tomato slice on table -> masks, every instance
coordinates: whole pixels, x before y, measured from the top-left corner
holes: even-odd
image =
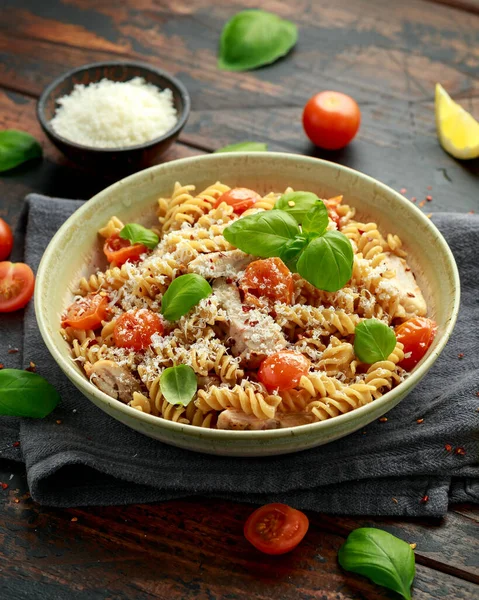
[[[129,348],[139,351],[147,348],[151,343],[151,336],[156,333],[162,335],[164,330],[162,318],[156,313],[145,309],[141,309],[136,311],[122,314],[116,321],[113,334],[116,347]]]
[[[233,207],[234,212],[237,214],[241,214],[245,211],[253,206],[262,197],[256,192],[247,188],[233,188],[222,194],[218,199],[216,205],[217,206],[224,202]]]
[[[23,308],[28,302],[33,294],[35,277],[30,267],[23,263],[13,263],[8,261],[4,261],[0,263],[0,313],[12,312]]]
[[[118,234],[114,234],[105,241],[103,249],[109,263],[114,263],[119,267],[128,261],[134,262],[139,260],[140,256],[148,251],[147,247],[142,244],[131,244],[129,240],[121,238]]]
[[[94,330],[101,326],[102,321],[106,319],[108,312],[108,297],[98,294],[89,294],[89,295],[76,301],[67,309],[66,314],[62,322],[62,327],[70,327],[81,330]]]
[[[4,220],[0,218],[0,261],[2,261],[9,256],[13,246],[13,235],[11,230],[8,224]]]
[[[259,305],[257,298],[265,297],[271,300],[291,304],[293,295],[294,285],[291,273],[281,259],[274,257],[255,261],[249,264],[242,277],[240,283],[240,287],[246,296],[244,301]]]
[[[437,332],[437,323],[431,319],[423,317],[416,317],[408,320],[396,327],[395,332],[397,340],[403,344],[405,357],[398,365],[408,371],[412,370],[423,357],[432,343]]]
[[[265,505],[253,512],[247,520],[244,527],[244,534],[247,540],[260,551],[267,554],[276,555],[283,554],[292,550],[302,541],[309,527],[309,520],[305,514],[284,504],[278,503],[273,503]]]
[[[298,385],[302,376],[308,373],[310,366],[310,362],[308,358],[301,354],[291,351],[280,351],[268,357],[262,361],[258,373],[258,379],[270,392],[274,390],[283,391],[291,389]]]

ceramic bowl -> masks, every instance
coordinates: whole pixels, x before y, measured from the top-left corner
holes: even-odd
[[[151,164],[172,145],[185,125],[190,111],[190,100],[187,90],[179,80],[163,70],[143,63],[128,61],[106,62],[88,64],[63,74],[46,87],[39,99],[37,106],[37,116],[42,128],[49,139],[71,160],[85,167],[110,173],[121,173],[130,172],[142,166]],[[76,84],[87,85],[105,79],[122,82],[130,80],[135,77],[140,77],[161,89],[169,88],[172,92],[174,105],[177,111],[178,119],[176,125],[164,134],[145,143],[124,148],[101,148],[91,147],[76,143],[61,136],[51,127],[50,122],[55,114],[58,98],[71,93]]]
[[[425,376],[443,349],[453,329],[458,311],[460,290],[457,268],[451,252],[442,236],[430,220],[408,200],[385,185],[361,173],[329,162],[307,157],[277,153],[232,153],[194,157],[159,165],[130,176],[107,188],[82,206],[58,231],[47,248],[38,270],[35,297],[35,306],[39,328],[50,352],[64,373],[87,398],[115,419],[148,436],[179,447],[212,454],[239,456],[261,456],[295,452],[330,442],[365,426],[396,406]],[[322,198],[343,194],[347,203],[355,206],[360,218],[375,220],[383,231],[392,231],[400,236],[409,255],[408,259],[428,302],[429,315],[438,322],[438,333],[427,355],[404,382],[374,402],[348,413],[326,421],[292,428],[264,431],[238,431],[210,430],[168,421],[141,412],[109,397],[90,383],[71,359],[68,346],[59,333],[61,312],[72,301],[72,291],[81,276],[91,273],[98,245],[97,231],[113,214],[125,221],[153,222],[157,197],[171,195],[174,183],[193,184],[200,190],[219,180],[231,186],[245,186],[263,192],[284,190],[287,186],[314,192]]]

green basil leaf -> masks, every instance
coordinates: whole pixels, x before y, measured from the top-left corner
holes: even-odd
[[[297,262],[305,246],[307,245],[308,241],[307,237],[303,235],[297,235],[283,246],[279,253],[279,256],[290,270],[293,272],[297,272],[296,268]]]
[[[187,406],[192,400],[197,390],[197,379],[194,371],[189,365],[178,365],[164,370],[160,377],[160,388],[164,397],[170,404]]]
[[[342,568],[365,576],[374,582],[400,594],[407,600],[411,600],[411,593],[410,589],[415,575],[415,559],[413,550],[408,543],[385,531],[373,528],[359,528],[350,533],[346,541],[338,551],[338,559]]]
[[[328,211],[325,205],[322,201],[319,201],[307,212],[303,220],[302,227],[303,232],[310,234],[316,237],[324,234],[329,223]]]
[[[352,274],[353,258],[353,250],[349,239],[343,234],[337,231],[326,231],[321,237],[317,237],[311,241],[302,253],[297,263],[297,269],[299,274],[318,289],[331,292],[338,291],[348,282]]]
[[[264,211],[240,218],[224,229],[223,234],[226,240],[236,247],[247,253],[266,258],[280,255],[283,248],[290,240],[301,233],[297,223],[293,217],[284,211]]]
[[[135,223],[131,223],[124,226],[119,235],[121,238],[129,240],[133,244],[142,244],[148,248],[151,249],[155,248],[159,242],[159,238],[157,234],[141,225]]]
[[[376,319],[368,319],[360,322],[355,329],[354,351],[359,360],[364,363],[370,364],[387,359],[396,346],[396,337],[394,331],[384,323]]]
[[[268,148],[266,143],[245,141],[239,143],[228,145],[217,150],[213,153],[243,152],[254,152],[267,151]]]
[[[9,170],[31,159],[42,156],[42,149],[40,145],[34,137],[27,133],[22,131],[12,129],[0,131],[0,172]]]
[[[163,296],[161,308],[161,312],[168,321],[176,321],[182,316],[189,312],[190,309],[212,293],[212,289],[209,283],[204,278],[199,275],[194,273],[190,273],[181,276],[173,280]]]
[[[0,415],[4,415],[24,417],[43,418],[53,411],[60,399],[59,394],[55,388],[38,374],[32,372],[13,369],[4,369],[0,371]]]
[[[307,213],[319,202],[324,205],[316,195],[310,192],[305,192],[299,191],[297,192],[291,192],[282,195],[275,204],[274,209],[286,211],[294,217],[299,224],[302,224]]]
[[[273,62],[287,54],[297,41],[297,28],[295,24],[289,21],[282,19],[276,15],[262,10],[244,10],[230,19],[224,27],[221,35],[218,64],[219,69],[234,71],[243,71],[253,69]]]

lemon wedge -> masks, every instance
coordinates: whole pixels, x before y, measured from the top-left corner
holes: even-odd
[[[435,109],[437,133],[441,145],[449,154],[458,159],[473,159],[479,157],[479,122],[474,119],[473,116],[458,104],[454,102],[440,84],[436,84],[435,97]]]

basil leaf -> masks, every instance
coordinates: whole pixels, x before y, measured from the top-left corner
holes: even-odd
[[[129,240],[133,244],[142,244],[148,248],[151,249],[155,248],[159,242],[159,238],[157,234],[141,225],[135,223],[131,223],[124,226],[119,235],[121,238]]]
[[[9,170],[31,159],[42,156],[42,149],[40,145],[33,136],[25,132],[12,129],[0,131],[0,172]]]
[[[308,242],[306,236],[302,235],[296,235],[293,239],[286,243],[280,251],[279,256],[290,270],[293,272],[297,272],[296,269],[297,262],[301,253]]]
[[[303,232],[313,235],[316,237],[323,235],[327,228],[329,221],[328,211],[325,205],[322,201],[319,201],[307,212],[303,220],[302,227]]]
[[[227,22],[223,29],[221,36],[218,63],[220,69],[232,71],[243,71],[253,69],[263,65],[269,64],[288,53],[291,48],[297,43],[297,28],[295,24],[289,21],[282,19],[276,15],[262,10],[244,10],[236,15]]]
[[[173,280],[162,298],[161,312],[168,321],[175,321],[185,314],[202,299],[207,297],[212,293],[212,289],[209,283],[204,278],[199,275],[194,273],[190,273],[181,276]]]
[[[266,258],[280,255],[281,251],[288,242],[301,232],[294,218],[284,211],[264,211],[240,218],[224,229],[223,234],[226,240],[236,247],[247,253]]]
[[[247,141],[229,145],[216,150],[214,153],[240,152],[246,151],[250,152],[254,152],[267,151],[268,148],[266,143],[254,142]]]
[[[178,365],[164,370],[160,377],[160,388],[164,397],[170,404],[187,406],[193,398],[197,390],[197,379],[195,373],[191,367],[186,365]]]
[[[13,369],[4,369],[0,371],[0,415],[18,416],[22,417],[43,418],[53,411],[60,399],[59,394],[55,388],[38,374],[32,372]]]
[[[294,217],[299,224],[302,224],[307,213],[319,202],[320,202],[324,205],[314,193],[298,191],[300,192],[291,192],[282,195],[275,204],[274,209],[286,211]]]
[[[410,590],[415,574],[415,560],[414,553],[409,544],[389,533],[376,528],[359,528],[350,533],[346,541],[339,550],[338,559],[342,568],[366,576],[374,582],[400,594],[407,600],[412,599]]]
[[[352,275],[353,257],[353,250],[349,239],[343,234],[337,231],[326,231],[321,237],[317,237],[310,242],[301,255],[297,263],[298,273],[306,280],[319,289],[331,292],[338,291],[348,282]]]
[[[376,319],[368,319],[360,322],[355,329],[354,351],[359,360],[364,363],[370,364],[387,359],[396,346],[396,337],[394,331],[384,323]]]

